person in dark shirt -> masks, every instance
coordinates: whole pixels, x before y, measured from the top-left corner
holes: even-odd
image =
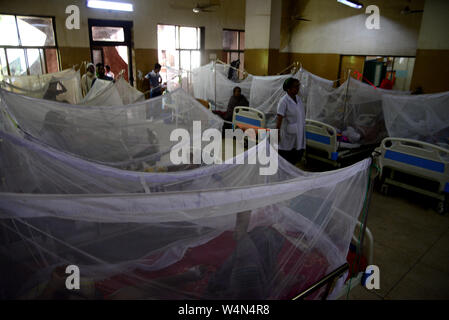
[[[224,117],[224,120],[228,121],[232,121],[233,114],[235,107],[240,106],[249,106],[249,103],[245,96],[241,94],[241,88],[236,86],[233,90],[233,94],[230,99],[228,103],[228,105],[226,113]]]
[[[96,64],[97,72],[97,78],[102,80],[113,81],[114,79],[110,77],[105,74],[106,73],[105,68],[103,63],[98,63]]]
[[[146,75],[145,78],[149,80],[150,88],[150,98],[153,98],[162,95],[165,89],[165,87],[162,83],[162,78],[160,74],[161,69],[161,65],[158,63],[156,63],[153,70]]]

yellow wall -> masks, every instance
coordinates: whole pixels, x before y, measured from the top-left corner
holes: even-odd
[[[319,76],[330,80],[334,80],[338,79],[338,75],[340,59],[340,54],[302,53],[291,53],[291,62],[296,61],[300,62],[305,69]]]
[[[418,49],[417,52],[413,75],[411,86],[412,91],[419,87],[421,87],[424,93],[433,93],[449,91],[449,82],[448,78],[449,72],[449,50],[432,50]]]
[[[418,87],[422,87],[424,93],[432,93],[445,91],[449,91],[449,82],[448,78],[449,72],[449,35],[448,37],[449,23],[448,15],[449,9],[449,1],[445,0],[426,0],[422,25],[419,36],[418,47],[411,86],[412,91]]]

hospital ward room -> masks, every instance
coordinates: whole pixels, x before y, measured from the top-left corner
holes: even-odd
[[[181,302],[186,312],[193,301],[233,301],[241,315],[275,315],[269,304],[283,299],[298,312],[305,300],[346,301],[375,300],[449,300],[449,0],[42,0],[0,0],[0,300],[167,300]]]

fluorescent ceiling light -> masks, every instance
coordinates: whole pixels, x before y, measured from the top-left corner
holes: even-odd
[[[132,12],[133,10],[133,5],[130,3],[116,2],[108,1],[92,0],[88,0],[87,3],[87,7],[91,8],[104,9],[114,10],[119,11],[123,11]]]
[[[363,5],[356,1],[350,0],[336,0],[340,3],[344,4],[353,8],[360,9],[364,6]]]

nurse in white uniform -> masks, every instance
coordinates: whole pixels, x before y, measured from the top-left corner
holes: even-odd
[[[284,82],[283,89],[288,93],[279,101],[277,112],[277,128],[279,131],[279,154],[290,163],[294,165],[300,161],[305,150],[305,111],[303,105],[299,96],[298,96],[300,84],[299,80],[294,78],[289,78]]]

